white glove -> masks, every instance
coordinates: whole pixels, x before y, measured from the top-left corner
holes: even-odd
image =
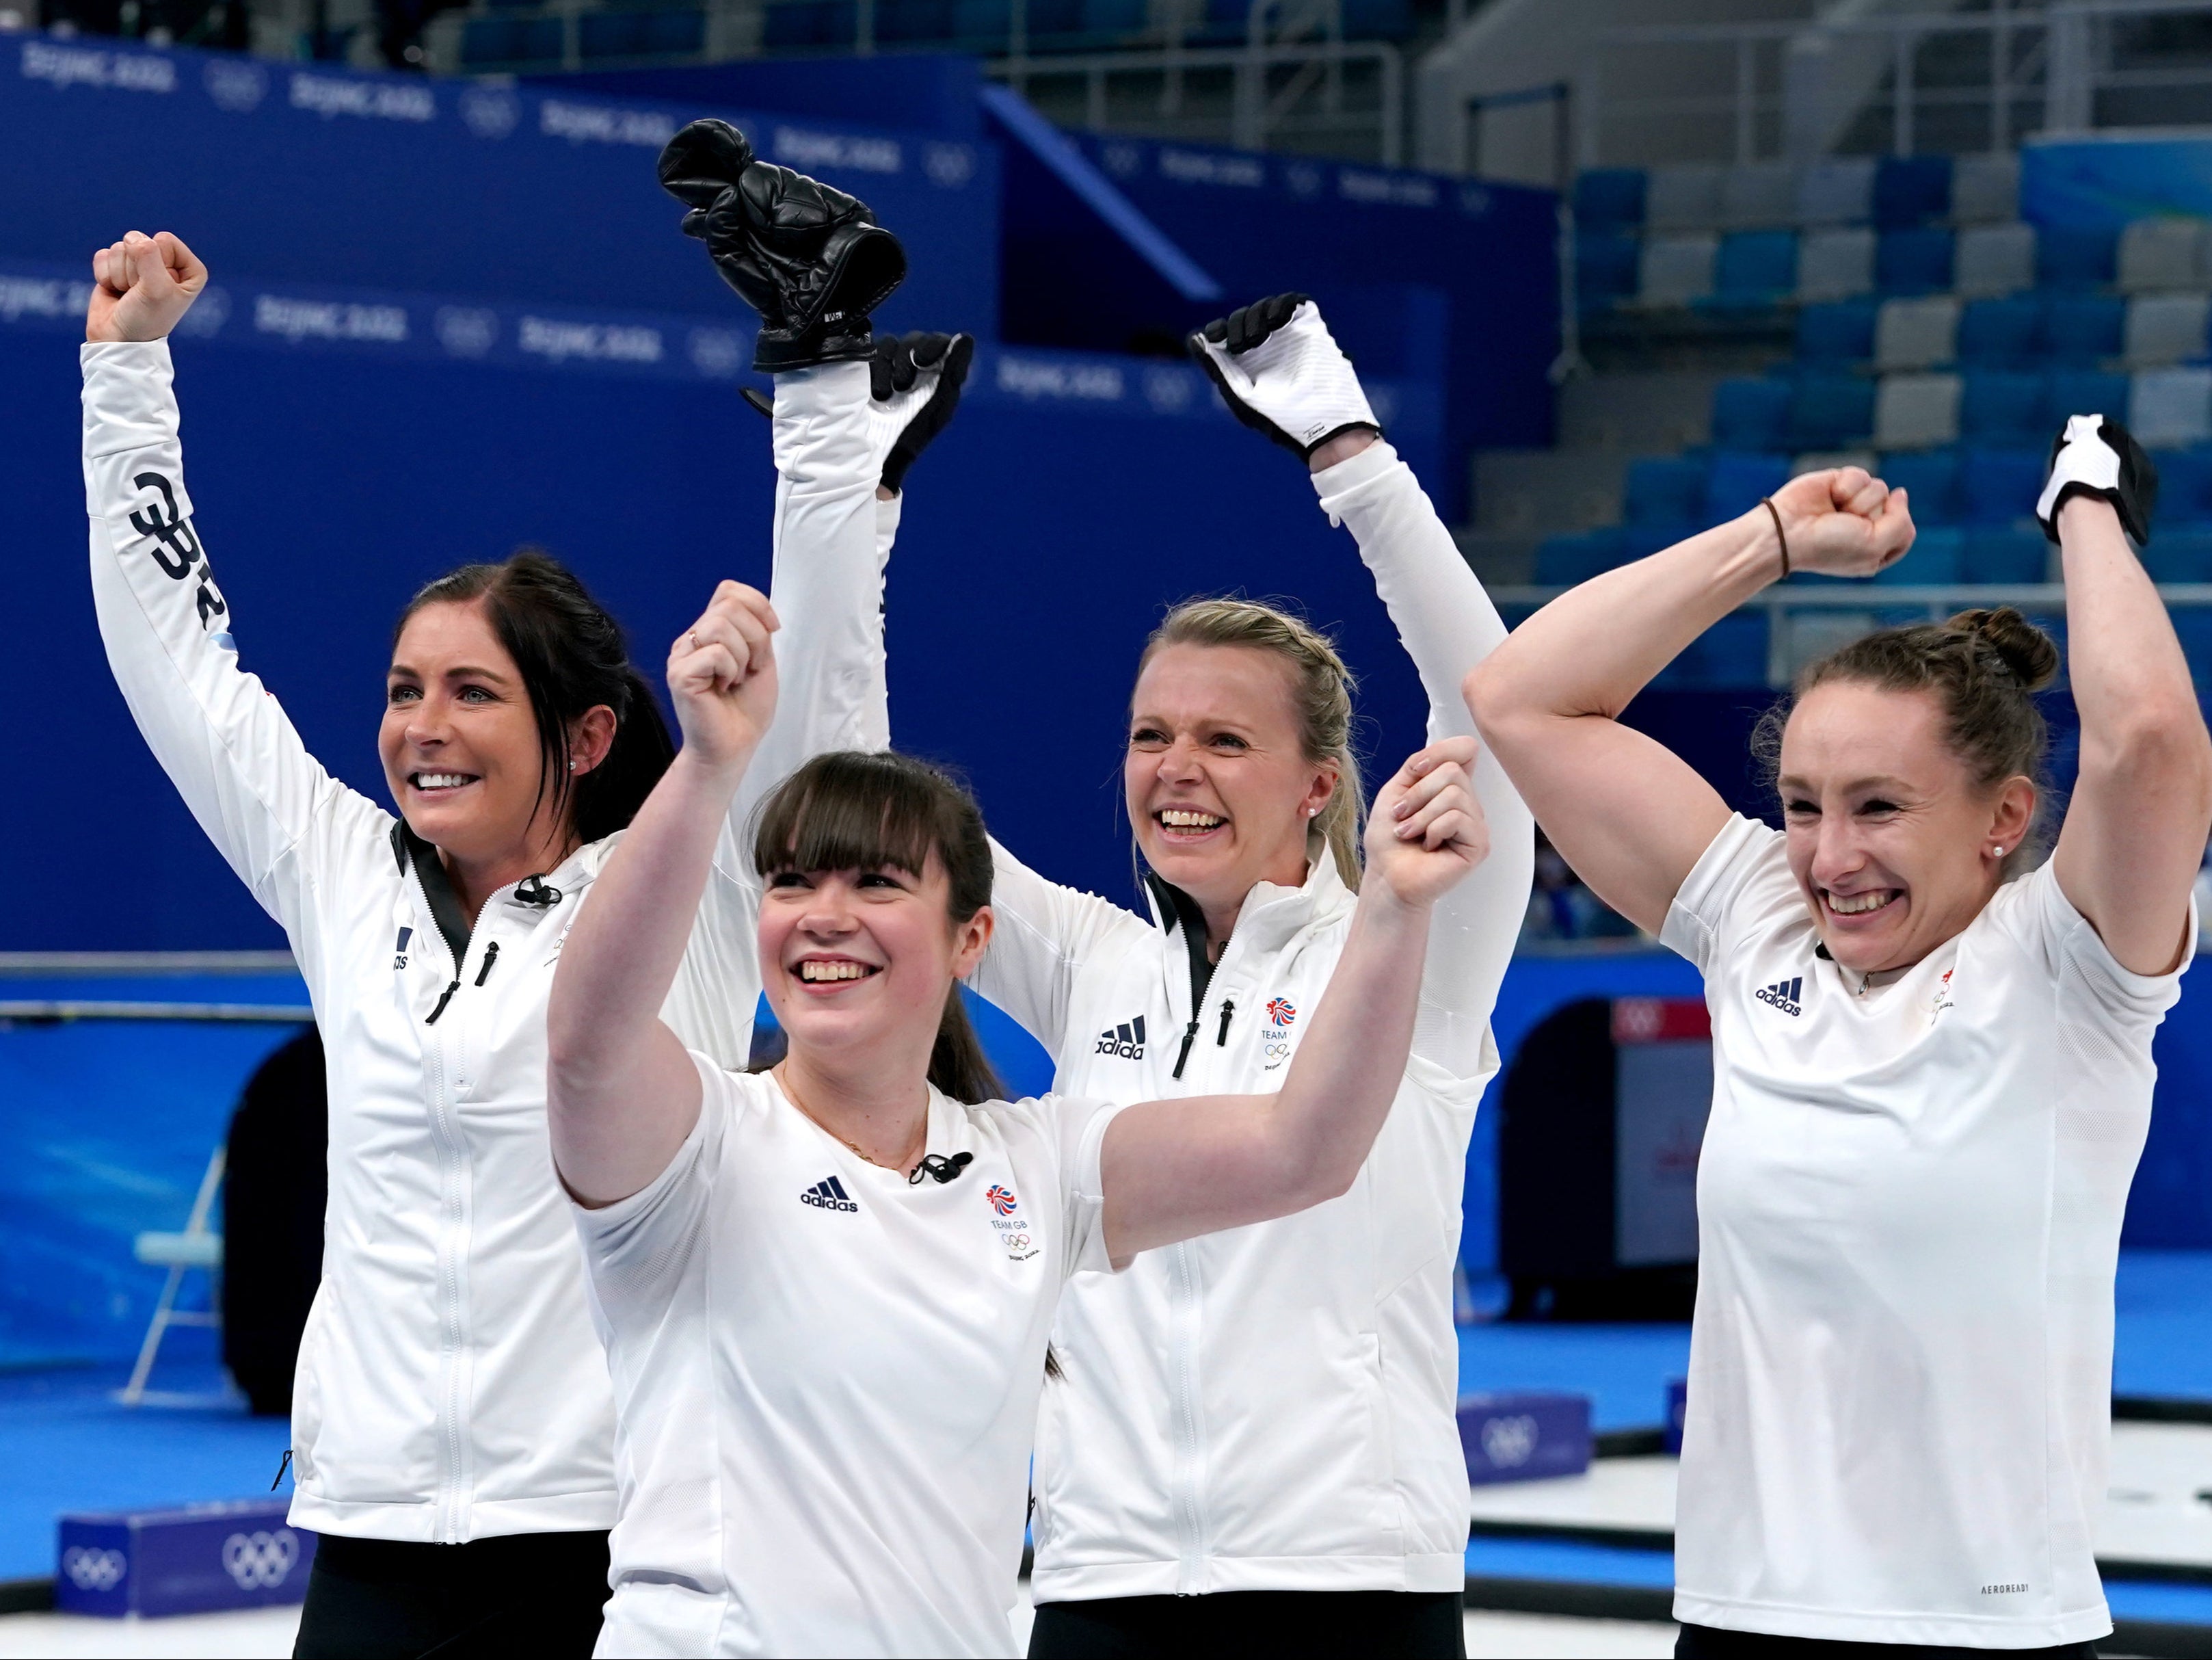
[[[1302,293],[1272,296],[1215,321],[1188,337],[1188,350],[1212,380],[1237,419],[1306,459],[1328,441],[1351,429],[1382,430],[1348,359],[1335,343],[1314,302]]]
[[[2058,542],[2056,514],[2068,496],[2085,492],[2107,501],[2116,508],[2124,531],[2139,547],[2148,543],[2159,482],[2154,465],[2124,427],[2097,414],[2072,416],[2051,447],[2049,476],[2036,506],[2036,516],[2051,543]]]

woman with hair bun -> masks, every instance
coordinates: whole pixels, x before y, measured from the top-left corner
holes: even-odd
[[[2054,642],[2009,608],[1874,634],[1809,666],[1765,728],[1785,829],[1736,816],[1686,763],[1617,720],[1627,701],[1707,628],[1790,569],[1864,577],[1903,556],[1914,534],[1905,496],[1856,468],[1803,475],[1743,517],[1576,588],[1532,618],[1466,682],[1476,722],[1561,850],[1597,894],[1701,968],[1712,1017],[1715,1092],[1698,1179],[1701,1256],[1676,1524],[1678,1655],[1778,1657],[1905,1645],[1917,1655],[1993,1650],[2084,1656],[2111,1627],[2091,1548],[2107,1462],[2114,1271],[2124,1208],[2152,1104],[2152,1040],[2192,950],[2191,884],[2212,814],[2212,749],[2172,626],[2122,530],[2143,537],[2154,479],[2124,429],[2084,416],[2061,435],[2038,515],[2063,554],[2081,768],[2046,863],[2045,726],[2032,696],[2059,668]]]

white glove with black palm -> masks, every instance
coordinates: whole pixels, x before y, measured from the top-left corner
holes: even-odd
[[[952,421],[972,362],[975,344],[970,335],[913,331],[902,336],[881,336],[875,340],[869,362],[868,435],[880,466],[879,484],[896,494],[902,490],[905,473],[924,449]],[[773,418],[775,401],[754,388],[744,388],[741,396],[763,417]]]
[[[1242,422],[1307,459],[1327,441],[1351,429],[1382,430],[1360,386],[1351,362],[1336,344],[1313,301],[1301,293],[1271,296],[1215,321],[1188,337],[1190,352],[1215,383],[1232,413]]]
[[[2072,416],[2051,447],[2047,481],[2036,506],[2036,515],[2050,541],[2057,543],[2057,514],[2069,496],[2084,492],[2105,500],[2115,508],[2125,532],[2139,546],[2147,544],[2159,486],[2155,465],[2123,425],[2094,414]]]

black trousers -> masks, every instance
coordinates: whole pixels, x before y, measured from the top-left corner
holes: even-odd
[[[1269,1660],[1302,1654],[1376,1653],[1401,1660],[1465,1660],[1462,1594],[1375,1591],[1245,1591],[1189,1596],[1153,1596],[1039,1603],[1028,1651],[1032,1660],[1182,1660],[1200,1653],[1208,1660]]]
[[[1972,1660],[2095,1660],[2096,1648],[2091,1641],[2032,1649],[1993,1650],[1985,1648],[1804,1639],[1683,1624],[1674,1651],[1678,1660],[1950,1660],[1951,1656]]]
[[[313,1562],[294,1653],[297,1660],[491,1660],[491,1657],[566,1657],[587,1660],[598,1638],[608,1596],[609,1535],[598,1531],[528,1534],[439,1546],[322,1535]]]

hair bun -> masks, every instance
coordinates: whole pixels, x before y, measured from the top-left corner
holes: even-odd
[[[2051,636],[2012,606],[2002,606],[1993,609],[1967,611],[1953,617],[1947,626],[1954,632],[1986,642],[2026,690],[2033,692],[2046,687],[2056,679],[2061,663],[2059,649]]]

